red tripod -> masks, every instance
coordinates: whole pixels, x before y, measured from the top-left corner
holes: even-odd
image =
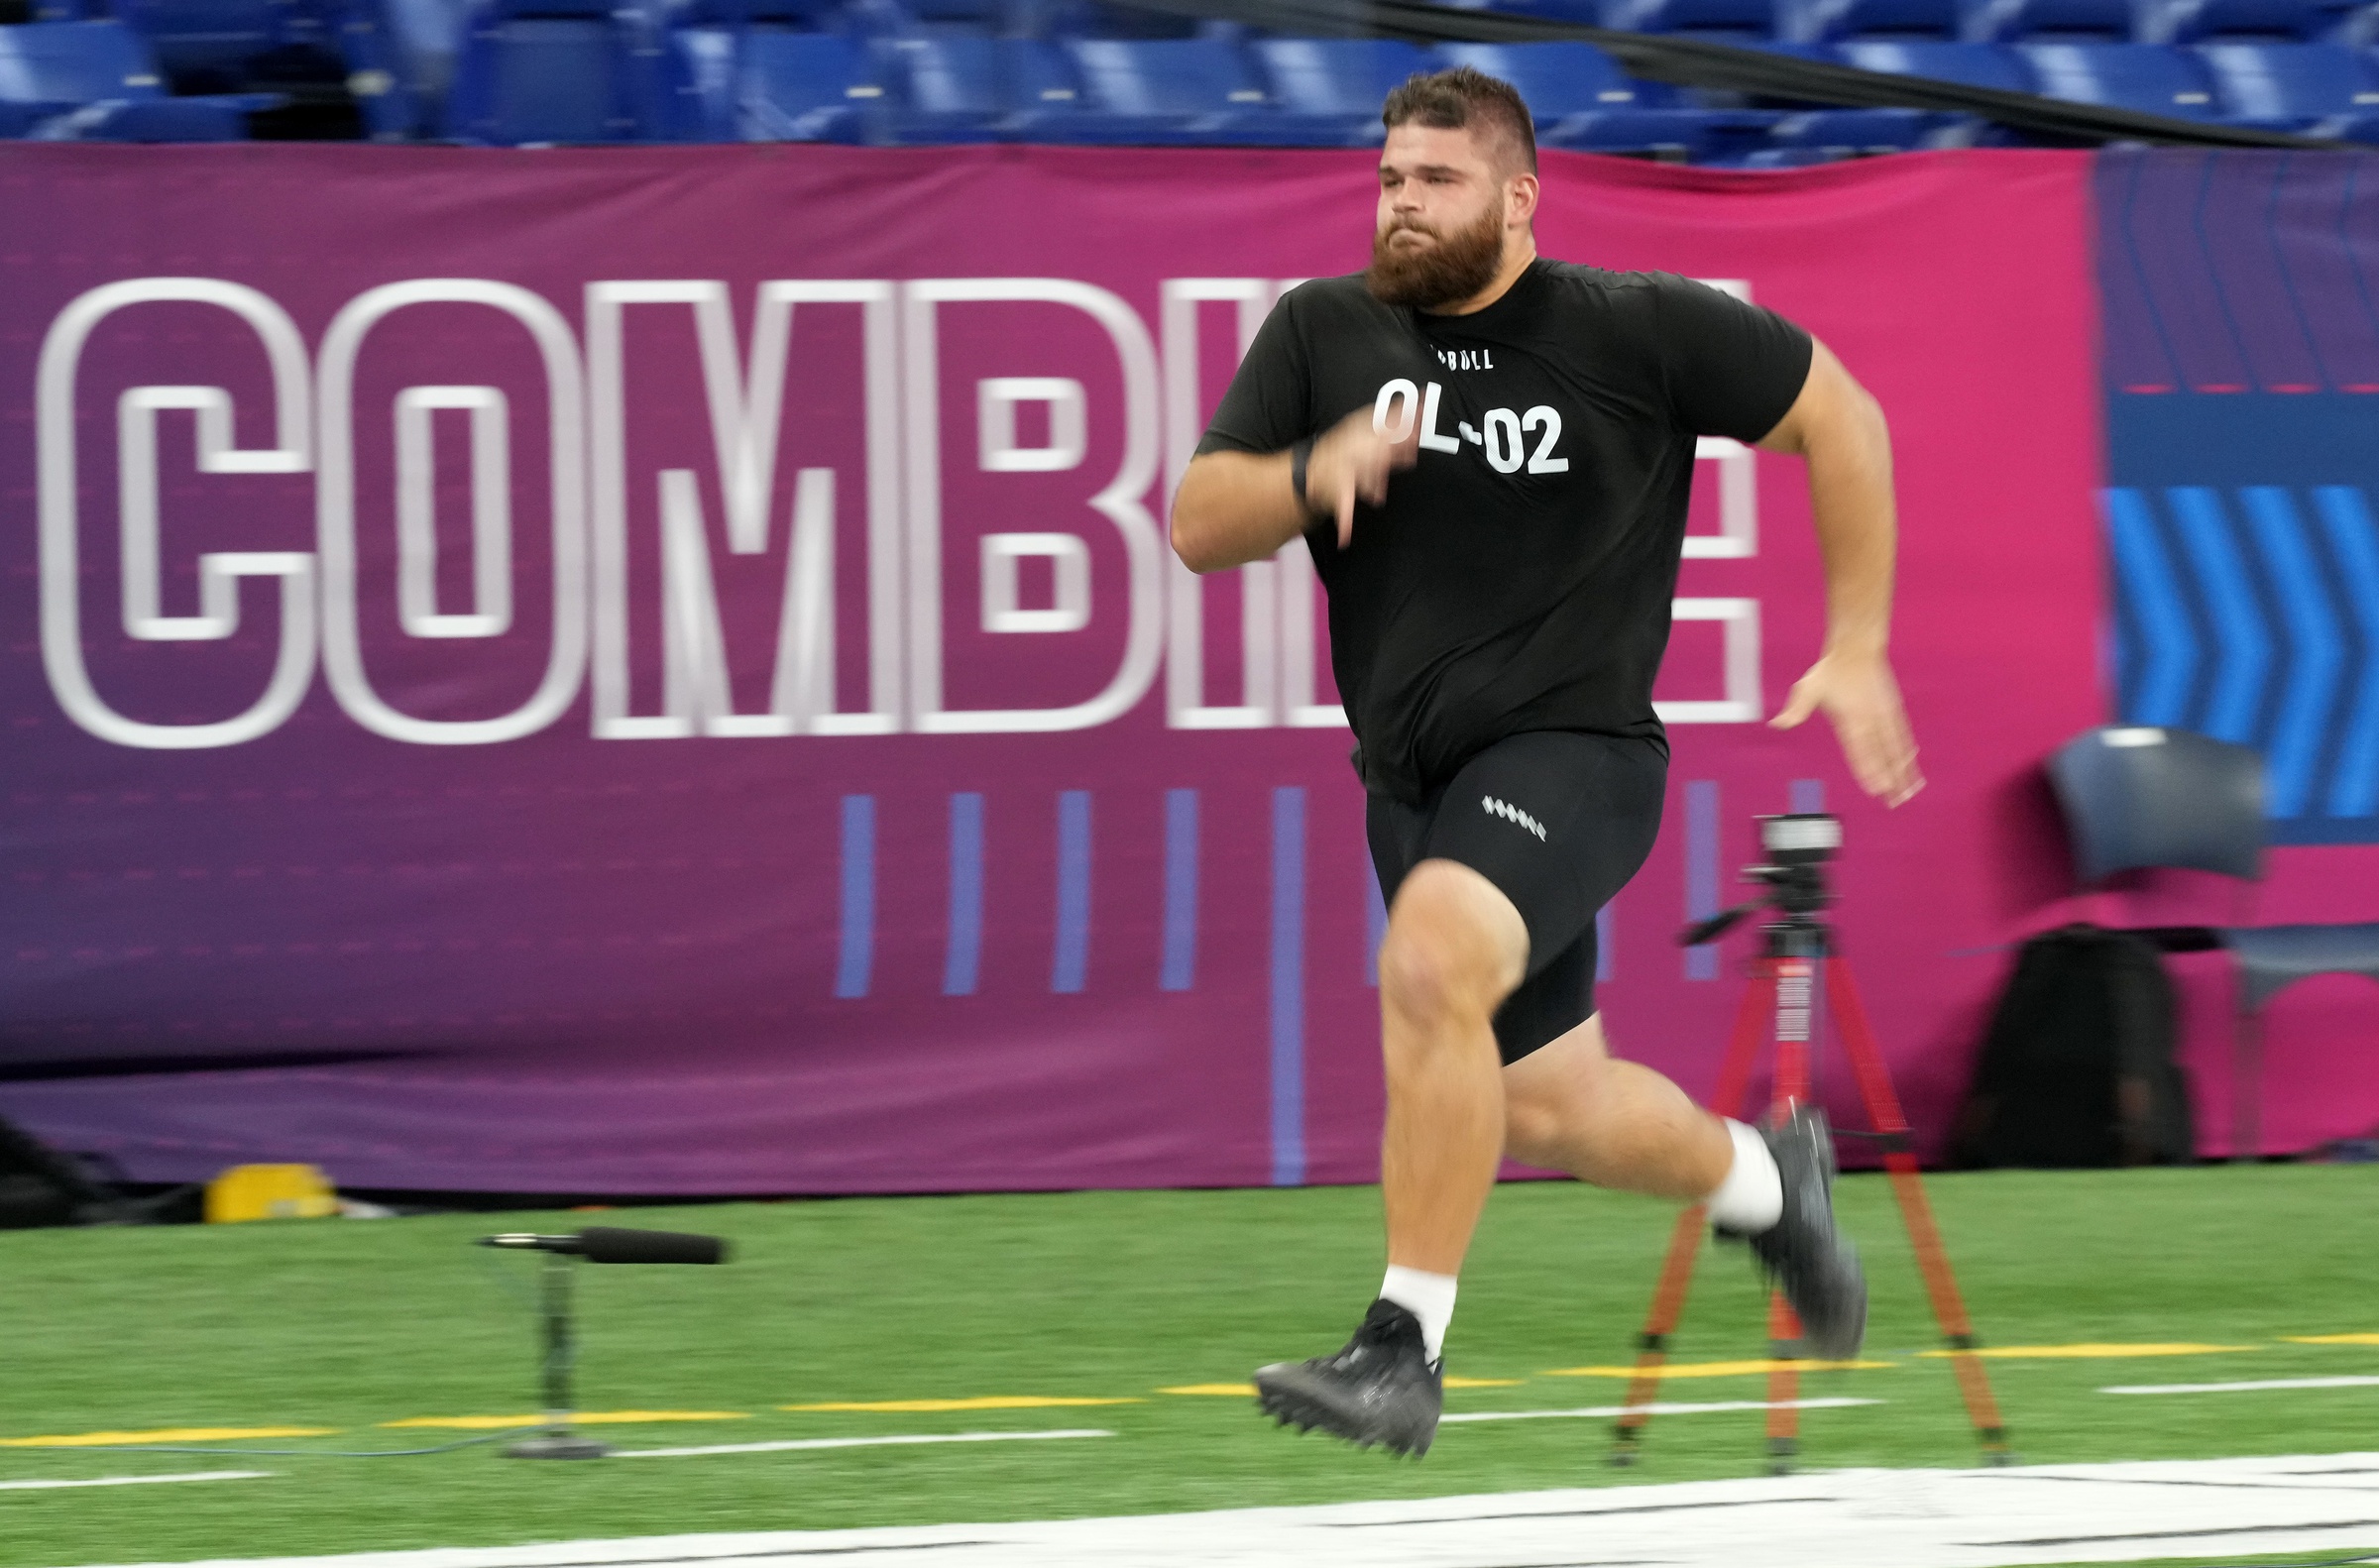
[[[1710,1107],[1723,1117],[1738,1114],[1762,1045],[1762,1015],[1770,1019],[1775,1049],[1774,1099],[1779,1114],[1809,1097],[1812,1037],[1822,997],[1829,1007],[1869,1117],[1985,1462],[2006,1465],[2012,1457],[1964,1304],[1919,1176],[1913,1141],[1846,960],[1837,955],[1822,911],[1830,901],[1823,882],[1823,863],[1840,844],[1840,823],[1823,813],[1761,818],[1762,842],[1773,864],[1753,867],[1747,875],[1772,885],[1766,898],[1729,910],[1686,931],[1687,946],[1710,942],[1759,907],[1773,907],[1777,917],[1761,925],[1762,953],[1756,961]],[[1699,1203],[1680,1214],[1640,1342],[1635,1371],[1615,1431],[1614,1465],[1633,1464],[1656,1395],[1672,1332],[1681,1314],[1707,1218]],[[1770,1297],[1767,1440],[1770,1473],[1788,1474],[1798,1447],[1797,1396],[1801,1325],[1779,1291]]]

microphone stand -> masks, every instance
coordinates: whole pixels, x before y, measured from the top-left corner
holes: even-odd
[[[545,1424],[540,1432],[505,1447],[505,1456],[527,1459],[597,1459],[614,1453],[612,1445],[573,1432],[570,1423],[572,1407],[571,1376],[576,1352],[573,1313],[573,1272],[569,1254],[546,1250],[540,1277],[540,1310],[542,1341],[541,1392]]]

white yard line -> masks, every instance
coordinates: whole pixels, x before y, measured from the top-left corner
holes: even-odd
[[[251,1471],[216,1471],[190,1473],[105,1477],[78,1479],[41,1479],[0,1481],[0,1490],[38,1490],[244,1480],[270,1478],[278,1473]]]
[[[1099,1429],[1047,1429],[944,1434],[904,1434],[770,1441],[735,1444],[619,1450],[612,1456],[617,1458],[679,1457],[899,1445],[964,1443],[1114,1437],[1114,1431]]]
[[[2109,1395],[2174,1395],[2369,1387],[2379,1387],[2379,1376],[2331,1376],[2308,1378],[2210,1383],[2116,1386],[2100,1388],[2097,1392]]]
[[[2335,1551],[2379,1545],[2379,1454],[1961,1470],[1861,1470],[1788,1477],[1045,1522],[700,1535],[265,1560],[236,1568],[1473,1568],[1653,1564],[1673,1568],[2001,1568],[2033,1564]]]
[[[1656,1415],[1751,1411],[1781,1408],[1804,1409],[1824,1409],[1880,1404],[1884,1400],[1840,1397],[1771,1401],[1735,1400],[1727,1401],[1657,1401],[1635,1408]],[[1442,1423],[1550,1418],[1587,1418],[1616,1417],[1631,1407],[1617,1404],[1569,1408],[1456,1413],[1439,1417]]]

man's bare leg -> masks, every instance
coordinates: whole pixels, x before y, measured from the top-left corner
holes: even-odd
[[[1416,865],[1399,888],[1379,956],[1388,1110],[1381,1158],[1390,1265],[1447,1277],[1457,1274],[1499,1166],[1505,1143],[1505,1081],[1492,1026],[1493,1012],[1523,976],[1529,948],[1525,922],[1510,900],[1483,875],[1457,862],[1433,858]]]
[[[1525,1163],[1567,1172],[1596,1185],[1674,1198],[1707,1201],[1712,1222],[1749,1242],[1760,1265],[1798,1310],[1808,1342],[1821,1358],[1842,1359],[1856,1354],[1865,1330],[1867,1293],[1857,1250],[1835,1227],[1831,1197],[1833,1154],[1822,1115],[1805,1106],[1763,1134],[1699,1109],[1675,1084],[1648,1067],[1610,1058],[1598,1019],[1591,1019],[1505,1069],[1508,1152]]]
[[[1515,1160],[1543,1169],[1563,1171],[1597,1186],[1695,1201],[1711,1194],[1728,1175],[1737,1148],[1724,1120],[1699,1107],[1676,1084],[1647,1066],[1610,1057],[1599,1014],[1503,1070],[1507,1115],[1506,1150]]]
[[[1368,1447],[1377,1442],[1399,1453],[1425,1453],[1442,1407],[1440,1347],[1452,1309],[1458,1271],[1501,1161],[1506,1121],[1505,1086],[1492,1021],[1495,1010],[1522,978],[1529,950],[1525,922],[1508,897],[1478,871],[1446,859],[1427,859],[1413,868],[1399,888],[1379,956],[1388,1105],[1381,1166],[1391,1263],[1377,1298],[1346,1348],[1335,1355],[1259,1368],[1254,1378],[1261,1406],[1282,1423],[1326,1429]]]

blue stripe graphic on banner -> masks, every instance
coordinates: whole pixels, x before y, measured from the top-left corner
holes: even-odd
[[[1378,954],[1387,930],[1387,913],[1376,866],[1371,862],[1367,845],[1365,849],[1367,927],[1365,951],[1367,984],[1375,988],[1378,984]]]
[[[1598,910],[1595,918],[1596,952],[1595,979],[1598,983],[1612,980],[1615,971],[1614,947],[1615,922],[1611,903]]]
[[[1198,791],[1194,789],[1169,789],[1166,794],[1164,919],[1160,989],[1185,992],[1193,986],[1198,893]]]
[[[1717,913],[1719,908],[1720,791],[1717,781],[1695,780],[1685,784],[1686,838],[1684,860],[1686,918],[1697,922]],[[1719,952],[1715,944],[1705,944],[1684,950],[1684,978],[1695,981],[1707,981],[1719,978]]]
[[[2247,567],[2218,494],[2206,486],[2169,487],[2166,493],[2224,655],[2215,663],[2213,684],[2201,727],[2205,733],[2235,743],[2253,743],[2258,706],[2272,658],[2271,639],[2253,596]]]
[[[2275,487],[2249,487],[2239,493],[2283,607],[2282,622],[2293,650],[2266,755],[2269,789],[2268,814],[2279,819],[2303,816],[2312,795],[2328,714],[2345,654],[2339,627],[2306,534],[2305,524],[2288,491]]]
[[[2199,649],[2188,608],[2145,496],[2130,488],[2113,488],[2101,493],[2113,564],[2148,645],[2144,665],[2122,711],[2127,722],[2144,726],[2176,726],[2184,722],[2199,660]]]
[[[1789,788],[1790,811],[1794,814],[1815,814],[1825,812],[1825,792],[1823,780],[1814,779],[1791,780]]]
[[[2379,532],[2359,488],[2332,486],[2316,489],[2315,498],[2330,546],[2348,585],[2347,600],[2354,606],[2361,634],[2363,658],[2355,696],[2332,770],[2326,810],[2334,818],[2363,818],[2379,813]]]
[[[1301,787],[1277,787],[1273,793],[1272,934],[1271,970],[1271,1134],[1273,1185],[1303,1185],[1306,1168],[1304,1137],[1304,1029],[1303,960],[1305,902],[1305,791]]]
[[[841,930],[835,995],[839,1000],[866,997],[870,984],[875,892],[874,845],[874,797],[852,794],[842,798],[841,829]]]
[[[1089,932],[1091,868],[1091,794],[1087,790],[1061,791],[1058,801],[1058,868],[1057,915],[1051,985],[1052,992],[1078,993],[1084,989]]]
[[[951,794],[949,833],[950,877],[947,950],[943,993],[947,995],[973,995],[977,988],[982,925],[984,797],[979,793],[963,792]]]

